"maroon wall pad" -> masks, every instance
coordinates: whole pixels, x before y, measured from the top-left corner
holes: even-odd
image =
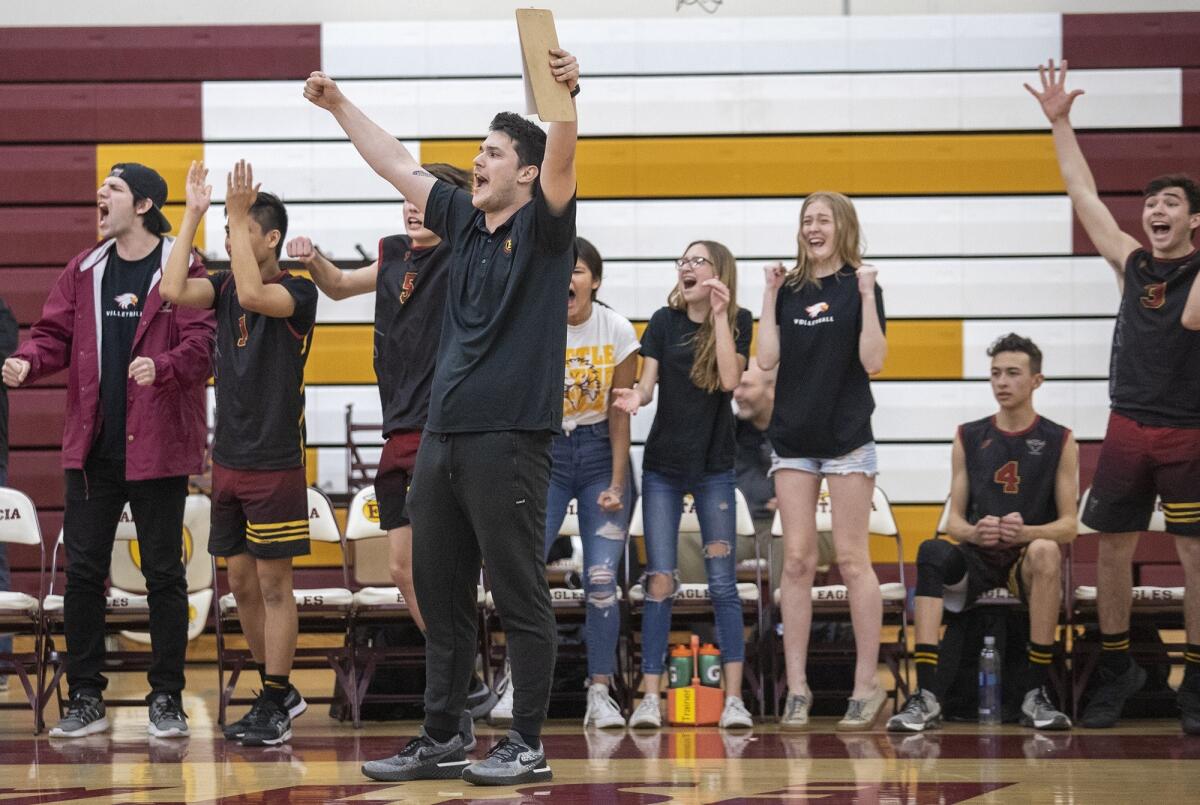
[[[66,388],[38,388],[9,390],[10,410],[10,420],[9,435],[11,448],[42,448],[57,449],[61,446],[66,404]]]
[[[39,509],[43,507],[49,509],[62,507],[64,498],[64,476],[61,461],[61,450],[14,450],[10,453],[9,472],[9,485],[26,493]]]
[[[92,205],[87,207],[23,208],[0,208],[0,265],[23,266],[37,265],[64,266],[72,257],[98,240],[96,207]]]
[[[0,142],[44,143],[59,142],[87,143],[200,141],[202,137],[200,83],[162,84],[0,84],[0,107],[6,111],[0,118]]]
[[[1200,12],[1165,13],[1065,14],[1062,25],[1063,56],[1074,68],[1113,68],[1200,67]]]
[[[1200,132],[1184,132],[1174,130],[1158,132],[1122,133],[1080,132],[1078,138],[1101,193],[1140,193],[1150,179],[1163,174],[1183,172],[1200,176]]]
[[[37,268],[0,268],[0,286],[4,300],[12,311],[19,325],[25,327],[33,324],[40,317],[44,303],[61,272],[61,266]]]
[[[97,187],[96,164],[96,150],[94,146],[0,146],[0,205],[17,204],[29,204],[80,203],[94,200]]]
[[[1142,228],[1141,215],[1144,204],[1142,196],[1138,195],[1117,196],[1113,195],[1103,195],[1103,201],[1111,211],[1118,225],[1122,231],[1134,237],[1144,244],[1145,238]],[[1096,255],[1098,251],[1087,236],[1077,216],[1072,216],[1073,233],[1073,253],[1077,255]]]

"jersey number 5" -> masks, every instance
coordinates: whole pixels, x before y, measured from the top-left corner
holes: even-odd
[[[994,481],[998,484],[1002,485],[1004,494],[1018,494],[1021,479],[1019,475],[1019,466],[1017,461],[1009,461],[994,473]]]
[[[406,272],[404,278],[402,286],[402,290],[399,296],[399,301],[402,305],[407,302],[414,290],[415,286],[415,281],[417,277],[417,272]]]
[[[240,336],[237,342],[237,347],[245,347],[248,341],[248,333],[245,314],[239,316],[238,324]]]

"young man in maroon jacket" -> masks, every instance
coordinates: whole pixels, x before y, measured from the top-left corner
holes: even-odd
[[[51,730],[51,737],[81,737],[109,729],[103,699],[105,591],[117,523],[127,501],[132,509],[149,597],[153,659],[149,674],[149,734],[158,737],[187,736],[188,729],[180,698],[183,687],[188,609],[182,550],[182,527],[188,475],[201,470],[206,440],[205,383],[210,374],[214,323],[212,312],[173,307],[162,299],[157,285],[175,240],[162,236],[171,226],[161,211],[167,197],[167,184],[155,170],[136,163],[116,164],[97,192],[98,225],[104,240],[73,258],[61,274],[27,340],[3,365],[3,383],[12,388],[68,368],[68,386],[62,457],[66,475],[64,538],[67,560],[64,611],[70,700],[65,718]],[[202,263],[192,258],[189,274],[204,277]]]

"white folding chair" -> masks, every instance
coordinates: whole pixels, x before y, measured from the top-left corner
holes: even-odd
[[[34,651],[0,653],[0,673],[11,673],[19,680],[26,697],[26,702],[0,702],[0,709],[24,709],[27,705],[34,713],[35,734],[40,733],[44,726],[40,703],[43,678],[43,646],[45,631],[41,602],[45,591],[46,560],[37,511],[31,499],[21,491],[8,487],[0,487],[0,543],[36,547],[38,554],[38,578],[36,596],[10,590],[0,591],[0,633],[10,633],[18,637],[33,637]]]

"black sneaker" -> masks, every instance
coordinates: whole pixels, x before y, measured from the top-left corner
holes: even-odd
[[[417,738],[410,740],[399,753],[391,757],[365,763],[361,768],[363,774],[371,779],[386,782],[396,782],[426,779],[458,779],[469,762],[464,751],[461,734],[457,734],[444,743],[438,743],[428,736],[422,726]]]
[[[274,746],[284,743],[292,737],[291,720],[286,710],[265,698],[261,698],[257,704],[257,714],[253,722],[247,725],[240,739],[242,746]]]
[[[462,773],[462,779],[475,785],[490,786],[500,786],[551,781],[552,775],[541,746],[536,748],[528,746],[516,731],[510,730],[505,738],[493,747],[484,759],[468,766]]]
[[[1115,674],[1104,668],[1100,668],[1097,673],[1099,681],[1094,687],[1089,703],[1085,709],[1081,722],[1084,727],[1095,728],[1109,728],[1116,725],[1119,720],[1125,701],[1144,686],[1147,678],[1146,672],[1135,662],[1131,660],[1125,672]]]
[[[287,711],[290,719],[294,720],[307,711],[307,703],[295,687],[291,685],[285,697],[284,707]],[[224,737],[229,740],[236,740],[240,739],[246,728],[255,718],[255,709],[258,704],[257,699],[250,711],[236,721],[226,725],[223,730]]]
[[[166,738],[185,737],[189,735],[187,718],[177,694],[160,692],[152,695],[149,705],[149,719],[148,732],[150,736],[157,738]]]
[[[87,693],[75,693],[70,698],[65,716],[50,731],[48,736],[56,738],[78,738],[109,730],[109,723],[106,717],[106,710],[103,700],[100,696]]]
[[[1182,684],[1177,694],[1177,699],[1181,712],[1181,725],[1184,733],[1190,735],[1200,735],[1200,693]]]

